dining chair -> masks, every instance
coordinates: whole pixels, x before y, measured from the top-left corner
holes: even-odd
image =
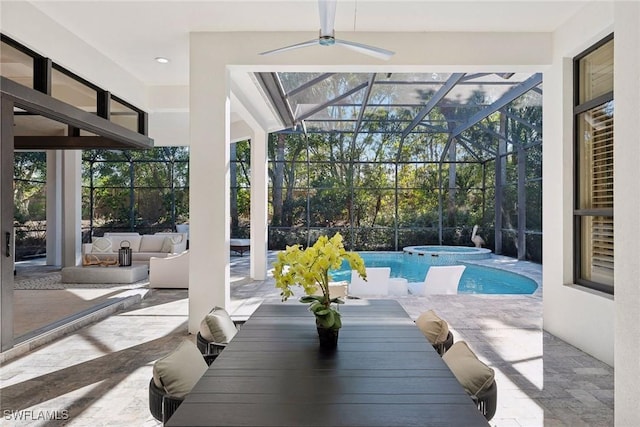
[[[453,344],[454,338],[452,333],[449,329],[448,323],[437,315],[434,310],[428,310],[428,311],[421,313],[415,321],[416,325],[438,353],[442,356]]]
[[[487,421],[491,420],[495,414],[497,407],[497,385],[495,379],[495,371],[478,358],[465,341],[458,341],[441,357],[445,363],[474,402]]]
[[[202,319],[199,330],[196,336],[196,344],[201,353],[205,355],[216,355],[222,352],[227,345],[234,337],[243,321],[233,321],[228,313],[224,308],[219,307],[215,307]]]
[[[149,408],[152,415],[159,421],[165,423],[173,414],[193,387],[202,376],[217,355],[203,357],[203,356],[191,341],[185,340],[175,349],[165,356],[157,360],[153,366],[153,375],[149,383]]]

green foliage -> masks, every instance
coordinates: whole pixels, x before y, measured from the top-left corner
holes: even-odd
[[[20,224],[35,220],[44,220],[46,217],[46,152],[16,152],[14,155],[14,184],[13,188],[14,210],[14,219]]]
[[[160,147],[147,150],[83,150],[83,219],[93,218],[94,225],[113,229],[147,231],[173,229],[175,223],[188,222],[188,158],[189,152],[187,147]]]

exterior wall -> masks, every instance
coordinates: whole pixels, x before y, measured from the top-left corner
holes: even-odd
[[[611,365],[616,365],[615,397],[616,425],[631,425],[636,423],[640,406],[635,396],[636,380],[640,374],[640,365],[637,361],[640,353],[640,291],[638,286],[640,251],[636,240],[639,230],[640,195],[631,181],[636,174],[640,153],[638,138],[640,131],[639,109],[640,87],[638,72],[640,65],[640,6],[633,2],[595,2],[584,9],[555,34],[553,67],[544,76],[544,183],[543,210],[544,232],[544,328],[551,333]],[[616,298],[573,285],[572,201],[573,197],[572,58],[611,32],[615,32],[615,157],[615,280]]]
[[[613,9],[611,3],[595,2],[569,21],[555,34],[553,66],[544,75],[543,128],[543,269],[544,329],[610,365],[614,362],[614,301],[610,296],[573,285],[573,113],[573,93],[572,58],[608,34],[613,30]]]
[[[635,179],[638,175],[640,160],[640,2],[621,2],[615,4],[615,74],[614,78],[615,106],[614,128],[615,138],[614,165],[615,253],[615,373],[615,424],[621,426],[637,425],[640,412],[640,402],[637,397],[637,381],[640,376],[640,246],[637,239],[640,234],[640,193]]]

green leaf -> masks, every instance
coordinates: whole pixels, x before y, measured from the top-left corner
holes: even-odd
[[[334,323],[333,327],[334,329],[338,329],[342,327],[341,318],[340,314],[337,312],[335,312],[334,319]]]
[[[344,304],[344,301],[342,300],[338,297],[334,298],[330,300],[331,303],[340,304]]]
[[[317,301],[314,302],[309,305],[309,310],[315,313],[319,310],[323,309],[324,307],[324,305]]]
[[[301,297],[299,301],[302,303],[306,303],[321,302],[323,298],[324,297],[309,295]]]
[[[316,323],[321,327],[330,328],[334,327],[335,319],[335,312],[332,310],[328,310],[327,314],[322,316],[317,316],[316,319]]]

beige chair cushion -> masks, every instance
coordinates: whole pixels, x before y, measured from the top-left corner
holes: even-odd
[[[172,352],[155,362],[153,366],[153,378],[155,385],[162,389],[171,396],[182,398],[189,393],[208,368],[208,367],[202,355],[194,344],[190,341],[185,340]]]
[[[91,253],[113,253],[112,248],[112,242],[110,238],[106,237],[94,237],[92,240]]]
[[[473,396],[477,396],[481,392],[489,388],[494,381],[495,374],[494,370],[482,362],[477,357],[464,341],[457,341],[442,357],[443,361],[446,363],[466,392]]]
[[[200,332],[202,336],[206,341],[224,344],[228,344],[238,331],[236,327],[226,310],[220,307],[215,307],[212,311],[205,316],[200,325]]]
[[[432,309],[421,314],[416,320],[416,325],[427,338],[431,344],[440,344],[446,341],[449,331],[447,322],[439,317]]]

